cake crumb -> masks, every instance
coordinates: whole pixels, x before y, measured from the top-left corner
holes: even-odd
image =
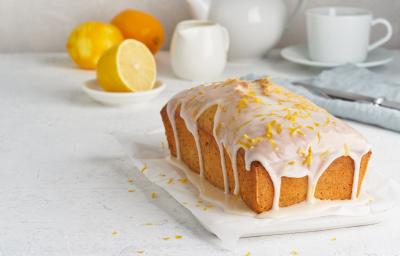
[[[156,192],[152,192],[151,194],[151,198],[154,199],[156,199],[158,196]]]
[[[182,239],[184,237],[180,235],[176,235],[175,238],[176,239]]]
[[[336,241],[336,237],[332,237],[330,240],[332,241]]]
[[[296,250],[292,250],[290,254],[290,256],[298,256],[299,254]]]
[[[135,192],[137,190],[133,189],[128,189],[128,192]]]
[[[163,237],[163,240],[170,240],[172,238],[168,236],[165,237]]]

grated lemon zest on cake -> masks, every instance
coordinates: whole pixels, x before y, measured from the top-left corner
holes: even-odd
[[[168,236],[161,238],[164,240],[170,240],[172,238]]]
[[[324,124],[324,125],[328,125],[330,122],[330,116],[327,116],[325,121]]]
[[[176,235],[175,238],[176,239],[182,239],[184,237],[180,235]]]
[[[303,165],[307,165],[305,166],[310,167],[312,163],[312,150],[311,146],[309,146],[303,162]]]
[[[292,160],[293,161],[289,161],[288,164],[289,165],[295,165],[296,163],[296,161]]]
[[[169,183],[169,185],[173,183],[174,181],[174,179],[173,178],[169,178],[167,182],[168,185]]]
[[[152,192],[151,194],[151,198],[154,199],[156,199],[158,196],[156,192]]]
[[[317,138],[318,144],[319,144],[321,140],[321,136],[319,130],[317,133]]]

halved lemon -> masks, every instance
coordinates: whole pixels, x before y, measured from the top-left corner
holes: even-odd
[[[156,80],[156,65],[154,57],[148,48],[142,42],[132,39],[128,39],[111,48],[102,55],[97,64],[97,79],[100,85],[105,91],[116,92],[126,92],[145,91],[153,88]]]

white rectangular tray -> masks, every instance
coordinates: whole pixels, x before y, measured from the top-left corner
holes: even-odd
[[[185,172],[167,160],[168,150],[164,140],[164,134],[162,130],[157,130],[141,136],[118,135],[116,138],[122,146],[135,165],[149,181],[161,187],[179,203],[191,212],[196,219],[208,230],[213,233],[229,246],[235,244],[240,237],[246,237],[315,231],[374,224],[380,222],[389,209],[393,207],[396,196],[400,194],[399,186],[395,181],[386,179],[373,170],[369,170],[365,183],[369,197],[368,203],[363,204],[349,203],[313,215],[307,214],[303,216],[298,215],[280,218],[266,218],[260,219],[253,216],[235,215],[224,211],[224,209],[214,202],[209,202],[199,197],[199,190],[190,182],[186,182],[192,178],[186,176]]]

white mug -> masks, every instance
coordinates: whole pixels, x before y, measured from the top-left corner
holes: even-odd
[[[221,75],[225,67],[227,59],[227,54],[229,46],[229,36],[227,30],[223,27],[211,21],[199,20],[188,20],[179,23],[174,32],[170,48],[171,64],[176,75],[181,78],[189,80],[206,82],[216,78]]]
[[[368,52],[380,46],[388,41],[392,36],[392,26],[387,20],[379,18],[374,20],[371,12],[363,9],[347,7],[323,7],[311,9],[307,11],[307,33],[309,57],[313,60],[322,62],[333,63],[354,63],[363,62],[367,57]],[[386,35],[382,38],[374,43],[370,44],[370,33],[371,27],[380,24],[385,26],[387,30]]]

